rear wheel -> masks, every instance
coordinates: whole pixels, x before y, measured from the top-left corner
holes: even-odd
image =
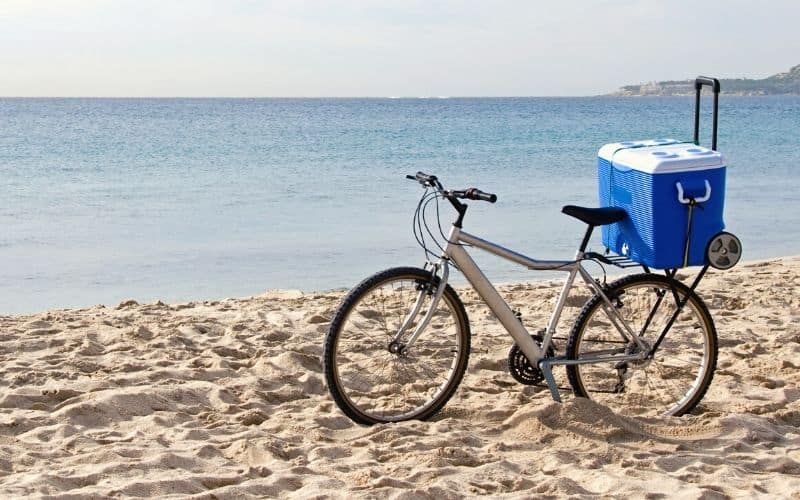
[[[326,380],[333,399],[345,414],[358,423],[367,424],[429,418],[441,409],[455,392],[466,370],[470,347],[470,334],[467,316],[463,305],[453,289],[447,284],[429,324],[410,347],[404,344],[428,312],[439,281],[430,272],[415,268],[393,268],[366,279],[346,296],[336,313],[327,335],[323,357]],[[398,342],[392,341],[401,327],[406,321],[408,326]]]
[[[679,301],[689,298],[651,359],[621,362],[617,361],[567,366],[567,373],[575,395],[590,398],[608,406],[617,413],[637,416],[664,415],[678,416],[691,411],[704,396],[713,378],[718,350],[716,333],[713,321],[704,303],[691,289],[676,280],[654,274],[640,274],[623,278],[611,284],[606,292],[615,310],[636,335],[640,336],[650,347],[654,344],[677,308],[676,296]],[[571,332],[566,351],[568,359],[586,360],[611,354],[635,354],[639,349],[636,343],[627,340],[612,323],[606,302],[596,294],[584,307]]]

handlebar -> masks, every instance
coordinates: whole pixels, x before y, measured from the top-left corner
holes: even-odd
[[[498,195],[484,192],[476,188],[470,188],[463,190],[456,190],[446,191],[436,176],[426,174],[420,171],[413,175],[407,175],[406,179],[414,180],[427,187],[433,187],[441,191],[444,196],[451,200],[458,199],[465,199],[495,203]]]

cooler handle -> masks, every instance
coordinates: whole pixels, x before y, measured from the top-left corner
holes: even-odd
[[[683,204],[690,204],[693,199],[695,203],[701,203],[705,202],[709,200],[711,196],[711,186],[708,180],[705,180],[705,184],[706,192],[704,196],[697,198],[688,198],[688,199],[684,197],[684,191],[683,187],[680,182],[676,182],[676,186],[678,191],[678,201]]]
[[[700,103],[701,90],[704,85],[710,86],[714,95],[713,100],[712,131],[712,150],[717,150],[718,109],[718,99],[720,91],[720,84],[718,79],[700,76],[695,81],[694,85],[696,90],[695,109],[694,134],[694,141],[695,145],[699,145],[699,125]]]

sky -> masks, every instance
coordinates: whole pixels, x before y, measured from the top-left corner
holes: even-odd
[[[546,96],[595,95],[611,92],[622,85],[699,76],[763,78],[800,63],[800,0],[707,0],[703,1],[609,0],[602,1],[470,0],[330,0],[265,1],[235,0],[0,0],[0,96],[216,96],[241,97],[394,96]]]

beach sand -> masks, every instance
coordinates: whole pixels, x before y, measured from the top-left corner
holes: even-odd
[[[479,495],[508,498],[605,496],[624,498],[687,498],[768,497],[800,498],[800,257],[741,264],[728,272],[712,271],[698,288],[715,319],[720,342],[718,368],[712,386],[695,415],[636,420],[619,416],[590,401],[566,395],[564,404],[554,403],[543,389],[518,385],[505,370],[510,338],[472,291],[460,290],[472,324],[473,346],[469,369],[456,395],[433,421],[366,427],[354,424],[339,411],[326,390],[321,363],[323,339],[342,293],[267,292],[261,296],[173,305],[126,302],[118,306],[54,311],[24,316],[0,316],[0,497],[45,496],[221,497],[450,498]],[[521,311],[530,331],[544,327],[559,286],[552,282],[502,286],[502,294]],[[575,315],[582,301],[571,300],[567,313]]]

